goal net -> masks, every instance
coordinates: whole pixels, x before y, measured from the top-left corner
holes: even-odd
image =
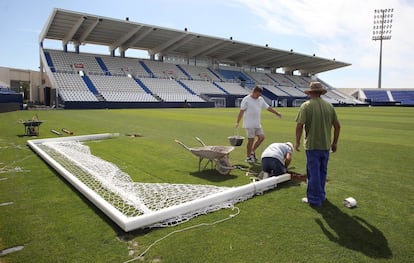
[[[290,180],[290,175],[279,176],[237,187],[221,187],[208,185],[153,183],[133,182],[129,175],[119,169],[116,165],[91,154],[89,147],[82,142],[85,141],[112,138],[114,134],[98,134],[92,135],[78,136],[32,140],[27,141],[29,146],[62,176],[109,217],[126,232],[139,228],[150,227],[163,227],[182,223],[194,217],[224,208],[232,207],[235,203],[243,201],[267,190],[276,187],[277,183]]]

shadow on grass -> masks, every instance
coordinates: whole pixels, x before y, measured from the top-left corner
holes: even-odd
[[[220,174],[216,169],[214,169],[213,165],[209,165],[210,168],[208,168],[205,165],[203,170],[202,168],[201,171],[197,171],[189,173],[193,176],[199,177],[199,178],[213,182],[221,182],[229,180],[235,179],[238,177],[235,175],[231,173],[233,172],[231,172],[227,175]],[[233,170],[239,169],[243,171],[244,171],[257,174],[259,173],[261,169],[260,164],[258,165],[253,164],[249,165],[241,164],[236,164],[232,166],[234,167],[238,167]]]
[[[213,182],[220,182],[235,179],[237,178],[237,176],[230,174],[226,175],[220,174],[217,170],[213,169],[208,169],[200,171],[192,172],[191,171],[190,175],[198,177],[202,179],[207,180]]]
[[[122,242],[126,242],[131,241],[138,237],[143,236],[157,229],[156,227],[152,228],[143,228],[130,231],[126,232],[120,227],[100,209],[87,198],[80,192],[70,183],[58,173],[51,167],[49,166],[52,170],[56,177],[66,185],[75,194],[98,216],[109,226],[112,228],[118,239]],[[230,175],[223,175],[219,174],[216,170],[213,170],[207,175],[211,177],[214,172],[216,174],[212,176],[217,178],[221,177],[228,178],[224,180],[237,178],[236,176]],[[204,172],[209,172],[208,170]]]
[[[67,187],[73,191],[73,193],[77,195],[84,203],[88,205],[89,208],[93,210],[100,218],[113,228],[113,230],[119,234],[120,233],[126,233],[110,218],[100,209],[94,204],[86,197],[74,186],[64,178],[58,173],[54,171],[56,177],[60,179]]]
[[[327,200],[321,207],[314,209],[322,215],[324,222],[319,219],[315,219],[316,223],[320,226],[323,233],[327,236],[330,241],[335,242],[344,247],[350,249],[360,252],[372,258],[392,258],[392,252],[389,247],[387,240],[381,231],[362,218],[357,216],[351,216],[343,212],[336,206]]]

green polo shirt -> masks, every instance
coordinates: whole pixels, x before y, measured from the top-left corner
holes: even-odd
[[[336,112],[333,106],[329,103],[320,98],[314,98],[307,101],[302,104],[296,118],[296,122],[299,123],[304,124],[305,133],[304,142],[304,146],[305,150],[329,150],[331,145],[331,132],[333,123],[337,120]]]

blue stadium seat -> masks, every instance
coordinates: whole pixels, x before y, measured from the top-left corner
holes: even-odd
[[[364,90],[364,92],[366,96],[366,98],[372,101],[381,102],[389,102],[390,100],[389,98],[386,90]]]
[[[399,90],[400,91],[391,91],[391,93],[395,101],[400,101],[402,105],[414,105],[414,91],[412,90],[403,91]]]

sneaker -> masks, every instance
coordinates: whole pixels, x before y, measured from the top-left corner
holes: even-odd
[[[266,172],[262,171],[258,174],[257,178],[259,178],[261,180],[265,179],[269,177],[269,174]]]
[[[317,208],[321,207],[321,204],[317,204],[309,203],[308,199],[309,198],[305,197],[303,199],[302,197],[302,202],[308,204],[309,204],[310,207]]]
[[[246,158],[245,161],[249,163],[253,163],[256,161],[251,157],[253,156],[250,156]]]
[[[252,152],[250,156],[254,161],[255,162],[259,161],[258,160],[256,157],[254,151],[253,154]]]

